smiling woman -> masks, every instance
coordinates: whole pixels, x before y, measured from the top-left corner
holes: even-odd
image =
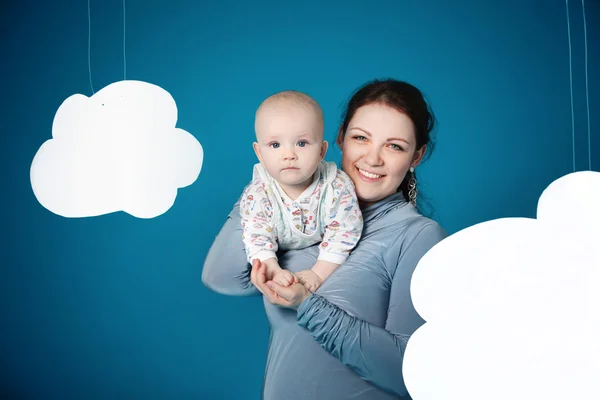
[[[342,150],[343,169],[354,182],[357,194],[363,206],[367,206],[401,190],[407,202],[411,200],[409,195],[411,182],[416,186],[416,174],[413,170],[422,160],[425,153],[434,149],[430,134],[434,126],[434,116],[419,90],[412,85],[404,82],[390,80],[367,85],[356,92],[348,104],[338,136],[337,142]]]
[[[346,155],[343,159],[343,168],[354,181],[357,193],[362,202],[363,206],[367,206],[396,192],[407,173],[410,167],[415,167],[420,161],[426,148],[422,146],[417,150],[415,136],[412,121],[404,114],[386,105],[370,104],[360,108],[354,116],[348,130],[348,138],[342,138],[342,152]]]
[[[410,399],[402,374],[403,356],[409,338],[424,322],[414,309],[410,295],[410,282],[413,271],[423,255],[447,235],[444,229],[434,221],[421,215],[409,200],[408,185],[414,174],[408,171],[421,161],[430,143],[430,132],[433,127],[433,117],[419,90],[409,84],[393,80],[371,82],[355,93],[348,104],[337,140],[342,150],[342,169],[353,181],[364,221],[364,228],[359,242],[350,255],[316,291],[310,291],[299,283],[283,286],[268,278],[264,264],[255,259],[250,267],[244,251],[238,203],[233,209],[211,248],[204,265],[203,283],[212,290],[229,295],[263,294],[266,312],[271,330],[263,395],[264,399],[380,400],[397,398]],[[281,267],[295,274],[311,266],[319,254],[319,245],[278,254]]]

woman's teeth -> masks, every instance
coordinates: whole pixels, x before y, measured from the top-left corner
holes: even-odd
[[[373,179],[379,178],[382,176],[380,175],[375,174],[359,169],[359,172],[366,177]]]

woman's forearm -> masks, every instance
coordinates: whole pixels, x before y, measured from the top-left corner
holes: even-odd
[[[239,206],[236,202],[224,225],[215,239],[209,251],[205,260],[202,272],[202,281],[205,286],[211,290],[222,294],[238,296],[259,295],[260,293],[250,281],[250,265],[247,261],[244,245],[242,241],[242,235],[241,218],[239,212]]]
[[[348,314],[318,295],[313,294],[300,305],[298,312],[298,324],[307,329],[322,348],[340,360],[340,362],[353,370],[363,379],[389,392],[399,396],[407,396],[408,392],[404,384],[402,373],[403,357],[409,335],[395,335],[380,327],[375,326]]]
[[[402,374],[403,358],[409,338],[424,322],[412,305],[410,294],[410,281],[415,268],[419,261],[427,251],[446,237],[446,233],[439,225],[431,223],[421,228],[415,235],[412,241],[408,242],[402,247],[392,280],[385,327],[377,326],[349,314],[317,294],[310,295],[298,308],[298,324],[308,330],[316,341],[328,352],[354,371],[362,378],[387,391],[402,397],[408,395]]]

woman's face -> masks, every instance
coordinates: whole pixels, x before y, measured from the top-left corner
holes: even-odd
[[[383,104],[375,103],[359,107],[349,123],[345,136],[341,131],[337,141],[342,151],[342,168],[353,180],[358,198],[363,208],[396,193],[408,170],[419,163],[425,151],[425,146],[417,150],[413,123],[409,117],[393,108]]]

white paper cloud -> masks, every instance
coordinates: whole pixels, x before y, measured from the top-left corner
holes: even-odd
[[[519,218],[504,218],[475,225],[450,236],[430,250],[417,265],[411,284],[411,292],[415,308],[427,322],[411,337],[406,351],[403,371],[406,385],[414,400],[566,400],[600,400],[600,173],[588,171],[570,174],[555,181],[543,192],[538,205],[537,219]]]
[[[88,217],[123,211],[140,218],[153,218],[166,212],[174,203],[178,189],[192,184],[199,175],[203,160],[203,149],[199,142],[188,132],[175,127],[177,120],[177,109],[175,101],[167,91],[155,85],[139,81],[120,81],[107,86],[90,97],[79,94],[72,95],[63,102],[55,116],[52,129],[52,138],[44,143],[35,155],[31,166],[30,177],[33,191],[40,204],[52,212],[65,217]]]

